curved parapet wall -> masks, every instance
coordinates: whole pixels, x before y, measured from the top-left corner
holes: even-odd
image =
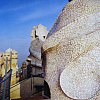
[[[62,28],[73,22],[74,22],[79,19],[83,16],[89,15],[95,12],[96,14],[96,9],[98,12],[98,8],[100,4],[100,1],[98,0],[88,0],[90,1],[86,0],[73,0],[73,1],[66,5],[63,9],[61,13],[58,17],[53,26],[48,35],[48,38],[50,36]]]
[[[45,70],[46,74],[45,79],[48,84],[50,88],[51,96],[51,100],[71,100],[75,99],[80,100],[100,100],[100,80],[99,82],[100,76],[100,27],[100,6],[99,8],[100,1],[98,0],[74,0],[68,4],[64,9],[65,9],[66,17],[64,14],[63,16],[57,24],[58,24],[59,28],[55,26],[56,30],[52,33],[53,29],[51,29],[49,36],[43,45],[44,53],[46,57]],[[66,18],[68,12],[70,16],[69,15],[67,19]],[[60,25],[63,23],[66,23],[67,21],[67,24]],[[61,12],[60,17],[62,14]],[[73,6],[76,5],[78,6]]]

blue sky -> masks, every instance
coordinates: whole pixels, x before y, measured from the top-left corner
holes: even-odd
[[[42,24],[46,26],[49,31],[54,22],[61,11],[68,1],[66,0],[0,0],[0,51],[3,52],[8,48],[11,48],[17,50],[19,54],[19,65],[21,65],[21,64],[29,54],[29,48],[31,40],[30,36],[33,26],[35,26],[41,23]]]

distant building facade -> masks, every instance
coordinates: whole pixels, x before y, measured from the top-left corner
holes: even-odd
[[[2,76],[2,70],[1,70],[4,63],[3,53],[1,51],[0,53],[0,76]]]
[[[12,72],[11,83],[12,85],[16,83],[16,72],[18,68],[18,52],[9,48],[9,49],[6,50],[3,54],[4,63],[1,68],[1,72],[2,78],[5,74],[6,60],[7,57],[8,59],[8,69],[6,70],[9,70],[11,66],[12,70]],[[12,56],[11,57],[11,55],[12,55]]]

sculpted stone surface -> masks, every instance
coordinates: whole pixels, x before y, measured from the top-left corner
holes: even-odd
[[[31,34],[32,40],[32,41],[36,39],[37,36],[41,41],[45,41],[46,37],[47,39],[48,32],[46,27],[41,24],[39,24],[39,25],[34,27]]]
[[[31,34],[32,40],[29,50],[30,53],[29,58],[31,59],[31,63],[34,65],[41,67],[42,67],[42,61],[41,54],[42,50],[41,49],[43,44],[47,37],[48,32],[46,27],[40,24],[39,25],[34,27],[34,29],[33,29]]]
[[[66,67],[62,73],[61,72],[60,81],[60,85],[65,94],[70,97],[76,99],[87,99],[91,98],[99,91],[100,87],[100,65],[99,60],[100,62],[100,56],[97,55],[100,55],[100,48],[96,47],[95,46],[95,50],[91,50],[91,51],[86,54],[88,55],[82,55],[77,61],[77,62],[75,61],[68,66],[66,66]]]
[[[36,38],[35,40],[31,42],[31,46],[30,46],[29,50],[32,56],[36,57],[37,59],[41,60],[41,48],[43,43],[40,39],[39,41],[39,38]]]
[[[72,2],[71,2],[64,7],[61,13],[56,20],[53,26],[48,35],[49,36],[50,36],[62,28],[75,21],[79,19],[83,16],[88,17],[86,15],[94,14],[92,13],[97,10],[98,10],[98,9],[100,6],[99,7],[100,1],[98,0],[88,0],[90,1],[86,0],[72,0]]]
[[[43,45],[44,53],[46,57],[45,70],[46,74],[45,79],[48,84],[50,88],[51,94],[51,100],[72,100],[76,99],[81,100],[100,100],[100,49],[100,9],[99,4],[100,6],[100,1],[98,0],[73,0],[67,5],[66,5],[58,18],[56,22],[56,27],[54,23],[54,25],[49,34],[47,39]]]

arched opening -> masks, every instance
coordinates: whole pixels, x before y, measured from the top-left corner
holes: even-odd
[[[43,36],[44,39],[47,37]]]
[[[50,89],[48,84],[44,79],[44,97],[47,99],[51,98],[51,96]]]

